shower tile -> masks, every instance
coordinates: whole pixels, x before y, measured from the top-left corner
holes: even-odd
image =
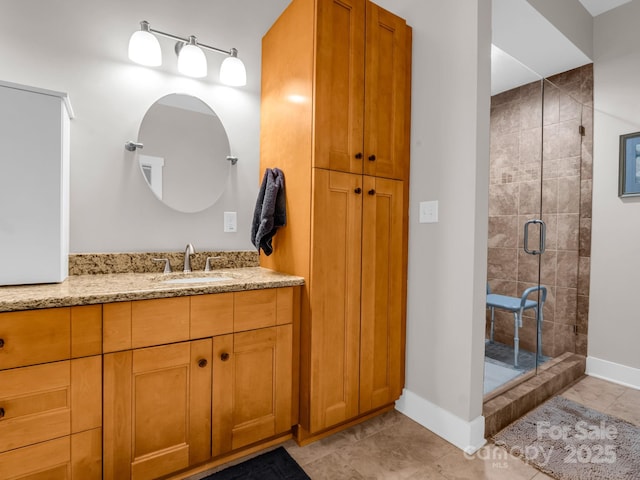
[[[527,97],[535,94],[538,98],[539,103],[540,102],[542,93],[542,85],[540,80],[535,81],[519,87],[520,93],[522,97]]]
[[[519,186],[516,184],[504,184],[502,185],[491,185],[489,193],[489,216],[504,215],[517,215]]]
[[[521,98],[520,103],[520,129],[526,129],[540,127],[542,115],[542,104],[540,100],[540,95],[534,93],[533,95],[529,95]]]
[[[591,180],[593,175],[593,164],[592,145],[586,145],[584,142],[581,148],[581,172],[580,172],[582,180]]]
[[[517,102],[508,102],[510,103],[501,104],[491,108],[491,132],[495,135],[502,135],[508,133],[517,132],[520,128],[520,108]]]
[[[575,120],[544,126],[543,155],[543,161],[560,159],[570,157],[579,157],[581,153],[581,137],[579,133],[579,122]]]
[[[545,82],[544,89],[544,125],[549,125],[558,123],[560,114],[559,91],[555,86],[549,84],[549,82]]]
[[[540,271],[540,283],[545,286],[550,285],[555,285],[557,281],[557,277],[558,273],[557,268],[557,258],[558,252],[552,250],[548,250],[541,256],[540,261],[541,268]]]
[[[540,210],[540,203],[541,193],[540,180],[536,181],[519,183],[519,215],[531,214],[536,215]]]
[[[589,296],[579,295],[577,297],[577,305],[576,324],[579,334],[588,334],[589,303]]]
[[[590,257],[579,257],[578,266],[578,295],[589,295],[590,287]]]
[[[539,271],[539,256],[535,256],[527,254],[522,250],[518,250],[517,278],[518,282],[537,283]]]
[[[516,280],[517,276],[517,249],[495,248],[488,248],[488,277],[493,278],[509,280]]]
[[[579,176],[571,176],[571,177],[558,178],[558,213],[580,213],[580,195],[581,191],[580,178]]]
[[[579,244],[579,227],[580,225],[579,214],[558,214],[558,250],[578,250]]]
[[[558,212],[558,179],[555,178],[551,179],[543,180],[542,195],[542,211],[549,214]]]
[[[580,183],[580,218],[591,218],[592,214],[592,180],[582,180]]]
[[[517,281],[510,281],[506,280],[496,279],[489,278],[489,284],[492,292],[504,295],[515,296],[517,291]]]
[[[494,135],[491,137],[490,152],[490,159],[491,167],[500,168],[516,165],[519,161],[520,143],[520,136],[518,132],[514,132],[501,135]]]
[[[557,214],[543,214],[541,219],[545,222],[546,228],[546,235],[545,242],[547,251],[557,250]]]
[[[562,92],[560,93],[559,104],[559,121],[561,122],[571,120],[581,120],[582,107],[579,101],[580,97],[580,93],[581,79],[576,78],[566,85]]]
[[[570,251],[557,251],[557,271],[556,284],[561,287],[566,287],[577,288],[578,284],[578,265],[579,259],[577,250]]]
[[[558,323],[554,323],[554,345],[556,353],[554,357],[566,352],[575,352],[576,336],[573,325],[566,325]]]
[[[586,356],[587,354],[587,349],[588,343],[587,345],[588,334],[578,333],[576,337],[576,353],[582,355]]]
[[[520,131],[519,146],[520,144],[519,161],[523,164],[531,164],[536,166],[539,171],[542,155],[542,130],[540,126],[523,130]]]
[[[573,288],[569,288],[557,287],[556,292],[556,310],[555,321],[557,324],[570,325],[576,325],[577,303],[577,289]]]
[[[488,248],[517,248],[518,228],[518,217],[514,215],[515,216],[493,216],[489,217],[488,228]]]
[[[501,105],[519,100],[521,95],[520,89],[512,89],[495,95],[491,97],[491,108]]]
[[[579,238],[579,252],[580,256],[590,257],[591,249],[591,218],[581,218],[579,221],[579,229],[580,233]]]

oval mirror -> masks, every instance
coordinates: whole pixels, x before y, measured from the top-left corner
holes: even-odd
[[[177,211],[191,213],[201,211],[211,206],[219,199],[225,188],[230,169],[230,161],[226,160],[230,153],[229,140],[221,121],[215,113],[206,103],[194,96],[183,94],[170,94],[157,100],[145,114],[139,130],[138,141],[144,145],[143,150],[138,150],[138,162],[147,184],[159,200]]]

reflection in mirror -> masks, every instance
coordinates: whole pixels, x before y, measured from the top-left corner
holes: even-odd
[[[144,154],[139,150],[138,159],[142,174],[153,193],[164,203],[177,211],[191,213],[201,211],[213,205],[223,193],[230,170],[230,162],[225,158],[231,154],[228,137],[220,120],[213,110],[201,100],[193,96],[182,94],[171,94],[161,98],[152,105],[144,116],[139,132],[138,141],[144,145]]]

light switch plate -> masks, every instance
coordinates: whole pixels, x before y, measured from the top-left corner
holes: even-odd
[[[438,201],[426,201],[420,202],[419,217],[419,223],[438,223]]]
[[[230,233],[237,232],[237,212],[224,212],[224,233]]]

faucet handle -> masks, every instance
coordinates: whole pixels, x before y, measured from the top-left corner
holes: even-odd
[[[154,258],[153,261],[160,262],[165,262],[164,269],[163,273],[170,273],[172,272],[170,264],[169,259],[165,258]]]
[[[207,257],[204,271],[207,272],[211,271],[211,265],[210,261],[214,259],[222,259],[225,257],[219,256],[215,256],[213,257]]]

